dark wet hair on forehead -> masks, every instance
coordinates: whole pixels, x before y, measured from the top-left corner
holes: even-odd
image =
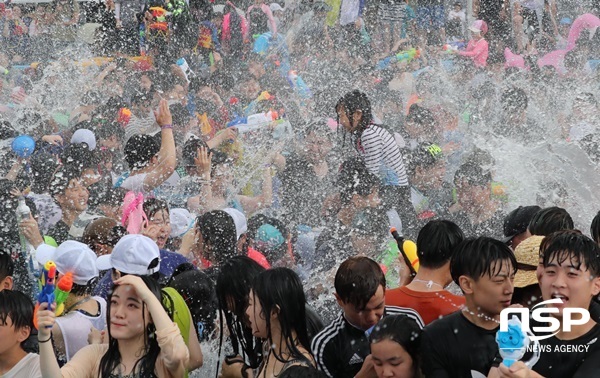
[[[126,143],[124,150],[125,155],[125,159],[130,169],[143,168],[149,163],[151,159],[159,153],[160,149],[160,144],[150,135],[132,135]]]
[[[352,304],[358,309],[364,309],[367,304],[377,291],[381,285],[385,292],[386,284],[386,280],[382,270],[378,263],[369,258],[361,256],[356,256],[348,259],[341,264],[336,273],[334,285],[337,294],[343,302]]]
[[[237,255],[237,237],[235,224],[233,219],[227,212],[220,210],[213,210],[197,217],[196,222],[196,228],[201,234],[205,244],[205,248],[210,248],[217,261],[212,261],[213,264],[220,265],[229,259]]]
[[[551,264],[555,263],[560,265],[568,261],[577,269],[581,269],[582,263],[593,277],[600,277],[600,248],[597,243],[577,230],[565,230],[550,234],[544,238],[540,246],[540,256],[543,262],[543,266],[547,267]]]
[[[465,182],[470,185],[483,186],[490,184],[492,181],[492,177],[491,172],[483,169],[480,165],[473,162],[468,162],[461,165],[455,173],[454,180],[455,186],[462,182]]]
[[[374,328],[369,338],[370,343],[374,344],[386,340],[392,341],[400,345],[411,357],[413,361],[413,371],[417,372],[419,368],[420,352],[420,336],[422,331],[418,324],[412,319],[405,315],[392,315],[383,317]]]
[[[459,285],[459,277],[464,276],[477,280],[486,275],[491,278],[498,275],[508,262],[510,274],[515,274],[517,270],[517,262],[513,252],[506,244],[498,240],[487,237],[480,237],[475,239],[468,239],[459,244],[454,251],[451,261],[450,269],[452,277],[455,283]]]
[[[360,111],[362,114],[361,120],[357,131],[362,132],[372,121],[372,113],[371,104],[366,94],[358,90],[353,90],[353,91],[346,93],[337,103],[335,107],[336,112],[341,109],[344,110],[351,124],[355,121],[353,119],[355,112]],[[339,115],[338,117],[338,125],[339,123]]]
[[[34,306],[30,299],[24,294],[18,291],[4,290],[0,292],[0,325],[6,325],[8,318],[10,318],[13,328],[17,330],[27,327],[31,330],[34,328],[33,322]],[[26,340],[21,345],[22,348]]]
[[[145,199],[143,205],[143,210],[147,217],[150,218],[154,217],[158,212],[165,211],[169,216],[170,214],[169,208],[167,202],[159,199],[153,198]]]
[[[600,210],[593,219],[591,225],[590,230],[590,234],[594,241],[598,244],[600,244]]]
[[[558,231],[565,230],[574,230],[574,223],[572,218],[568,212],[564,208],[556,207],[548,207],[541,210],[534,214],[528,226],[529,232],[533,235],[546,236]]]
[[[64,194],[72,180],[79,180],[81,172],[77,169],[70,166],[59,166],[55,171],[52,176],[50,182],[49,190],[50,194],[54,197],[57,195]]]

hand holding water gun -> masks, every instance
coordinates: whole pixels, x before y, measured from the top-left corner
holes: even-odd
[[[54,293],[55,289],[56,269],[56,264],[52,261],[48,261],[42,268],[39,281],[39,287],[40,291],[38,295],[37,302],[34,312],[34,326],[39,330],[38,323],[38,311],[42,304],[46,304],[46,309],[55,302],[55,298]]]
[[[414,48],[409,49],[401,51],[396,54],[392,56],[379,61],[376,66],[377,70],[383,70],[387,68],[394,63],[404,61],[409,62],[416,58],[420,58],[420,50]]]
[[[503,364],[508,367],[510,367],[514,363],[519,360],[525,355],[527,347],[530,343],[530,340],[526,333],[522,331],[520,319],[514,315],[508,322],[508,329],[505,331],[498,331],[496,335],[496,341],[498,345],[500,354],[503,359]]]

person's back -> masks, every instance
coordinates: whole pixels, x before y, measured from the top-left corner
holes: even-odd
[[[465,239],[461,229],[454,222],[442,221],[430,221],[420,231],[417,240],[417,252],[419,259],[420,267],[416,276],[409,285],[387,291],[385,300],[388,305],[411,308],[417,311],[422,318],[426,325],[439,318],[459,310],[465,304],[465,298],[451,293],[444,289],[452,280],[450,273],[450,261],[453,249]]]

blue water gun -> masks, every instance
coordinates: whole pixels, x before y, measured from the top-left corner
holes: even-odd
[[[37,312],[39,309],[41,303],[48,303],[48,306],[51,306],[55,301],[55,286],[56,276],[57,272],[55,263],[52,261],[47,261],[44,265],[41,272],[39,282],[39,292],[36,305],[34,311],[34,325],[36,329],[38,329],[37,318]]]
[[[420,57],[420,50],[412,48],[408,50],[401,51],[394,55],[379,61],[376,66],[376,70],[383,70],[387,68],[394,63],[399,62],[405,61],[409,62],[414,59]]]
[[[525,332],[523,332],[521,323],[518,317],[514,316],[508,321],[508,326],[507,331],[498,331],[496,335],[496,341],[498,345],[500,354],[503,360],[503,364],[509,368],[514,363],[522,358],[526,354],[527,347],[530,343],[529,338]]]

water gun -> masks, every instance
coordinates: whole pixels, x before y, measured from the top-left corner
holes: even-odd
[[[399,249],[403,257],[406,264],[409,268],[411,274],[411,278],[415,276],[419,268],[419,261],[417,253],[417,246],[413,241],[405,239],[399,235],[395,227],[390,228],[390,232],[396,241]]]
[[[55,263],[52,261],[47,261],[42,268],[39,281],[39,292],[34,312],[34,325],[36,329],[38,329],[37,320],[37,312],[41,303],[48,303],[49,306],[55,302],[55,291],[56,267]]]
[[[420,57],[420,50],[413,48],[407,50],[403,50],[392,56],[379,61],[376,66],[376,70],[383,70],[387,68],[394,63],[404,61],[409,62],[414,59]]]
[[[501,357],[502,357],[504,366],[510,367],[515,362],[521,359],[525,355],[527,347],[530,343],[530,339],[525,332],[523,332],[519,318],[513,315],[513,316],[508,322],[508,328],[505,332],[499,330],[496,334],[496,339]]]
[[[73,285],[73,276],[71,272],[68,272],[60,278],[57,284],[55,289],[54,294],[56,305],[56,316],[61,316],[64,310],[64,305],[72,289]]]
[[[447,44],[443,45],[442,50],[448,53],[453,53],[459,50],[463,50],[466,48],[467,44],[465,42],[459,41],[461,42],[451,42]]]
[[[251,115],[247,117],[237,117],[231,121],[227,123],[227,127],[235,127],[240,134],[255,131],[274,122],[276,124],[282,123],[285,121],[283,119],[279,119],[278,113],[272,110],[266,113],[259,113]]]

